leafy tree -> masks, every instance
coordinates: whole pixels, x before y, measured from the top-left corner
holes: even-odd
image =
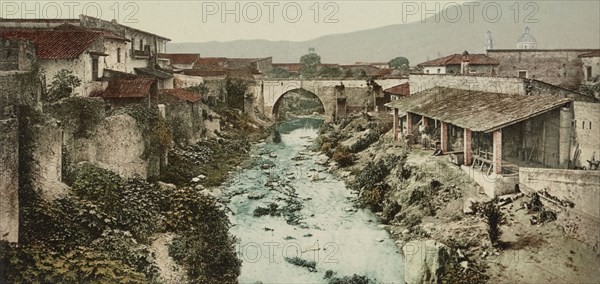
[[[321,62],[321,57],[317,54],[312,52],[305,55],[303,55],[300,59],[300,63],[304,65],[303,66],[300,71],[300,74],[304,76],[305,77],[312,77],[316,75],[318,70],[317,67]]]
[[[405,57],[400,56],[402,57],[397,57],[389,61],[388,64],[391,68],[404,70],[408,70],[409,68],[409,60]]]
[[[75,88],[79,87],[82,83],[81,79],[74,75],[72,71],[66,69],[62,69],[53,77],[53,81],[50,83],[47,100],[49,102],[54,102],[67,97],[71,96]]]
[[[227,95],[226,100],[228,106],[234,108],[242,110],[244,109],[244,101],[247,89],[247,85],[244,81],[239,79],[227,78],[225,87]]]
[[[268,73],[268,77],[275,78],[288,78],[292,77],[292,74],[287,70],[283,68],[279,67],[275,67]]]
[[[186,90],[200,95],[204,96],[208,95],[209,91],[210,91],[206,84],[202,83],[201,84],[194,86],[193,86],[186,88]]]
[[[341,77],[344,74],[341,68],[332,66],[324,66],[320,68],[318,72],[319,76],[327,78]]]

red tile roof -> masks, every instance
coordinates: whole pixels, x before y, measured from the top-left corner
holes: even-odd
[[[441,66],[456,65],[460,65],[463,59],[463,54],[454,54],[447,56],[432,60],[419,64],[419,66]],[[499,65],[499,61],[484,54],[468,54],[469,65]]]
[[[196,64],[201,65],[220,65],[224,64],[227,60],[227,58],[223,57],[201,57],[196,60]]]
[[[183,75],[196,76],[204,77],[225,76],[227,73],[227,69],[223,67],[215,65],[196,65],[195,64],[194,69],[187,69],[182,71]]]
[[[185,54],[181,53],[183,54],[158,54],[159,58],[165,58],[170,60],[171,64],[192,64],[201,58],[199,54]]]
[[[144,77],[138,77],[136,78],[116,78],[109,81],[109,85],[102,95],[103,98],[143,98],[147,97],[150,93],[152,86],[156,79]]]
[[[408,96],[410,95],[410,88],[409,83],[403,83],[405,84],[398,85],[384,90],[384,93],[388,93],[393,95]]]
[[[87,31],[91,31],[99,33],[105,38],[123,41],[130,41],[130,40],[126,38],[109,31],[100,29],[95,29],[78,26],[71,24],[68,23],[64,23],[60,25],[53,28],[53,30],[74,30]]]
[[[163,89],[162,91],[161,89],[161,94],[165,95],[169,95],[180,99],[183,100],[194,103],[200,101],[202,98],[202,96],[198,94],[184,90],[185,89]]]
[[[91,31],[70,29],[62,30],[37,30],[33,29],[27,30],[20,30],[4,29],[0,31],[0,37],[11,39],[22,39],[31,41],[35,43],[37,47],[37,57],[44,59],[71,59],[79,57],[85,51],[93,45],[96,41],[102,37],[101,33]]]
[[[373,76],[379,77],[388,76],[386,75],[391,75],[393,71],[393,69],[387,68],[383,69],[381,69],[374,72]]]

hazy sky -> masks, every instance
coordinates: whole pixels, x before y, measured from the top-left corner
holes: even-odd
[[[419,21],[429,13],[440,11],[446,5],[453,5],[465,1],[253,1],[204,1],[194,0],[180,1],[117,1],[113,0],[93,1],[19,1],[1,0],[0,5],[0,16],[7,18],[64,18],[75,17],[81,13],[109,20],[115,19],[124,24],[171,38],[175,42],[229,41],[239,39],[260,39],[302,41],[329,34],[361,30],[406,22]],[[467,17],[466,10],[462,17]]]

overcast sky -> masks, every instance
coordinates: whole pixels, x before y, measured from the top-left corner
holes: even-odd
[[[0,0],[1,16],[7,18],[64,18],[73,17],[83,13],[92,16],[97,16],[107,20],[116,19],[121,23],[168,37],[177,42],[229,41],[239,39],[260,39],[302,41],[329,34],[355,31],[395,24],[418,21],[427,14],[423,10],[439,11],[448,5],[465,1],[287,1],[200,1],[196,0],[180,1],[71,1],[16,1]]]

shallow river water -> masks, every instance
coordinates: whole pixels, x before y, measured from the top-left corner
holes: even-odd
[[[228,187],[227,191],[240,193],[232,197],[230,204],[231,233],[239,239],[238,256],[243,260],[240,283],[254,283],[258,281],[265,283],[326,283],[324,276],[327,270],[332,270],[337,277],[356,275],[364,275],[379,282],[390,283],[403,283],[403,261],[400,253],[386,231],[378,226],[377,217],[368,210],[355,208],[353,199],[357,195],[345,187],[345,183],[326,172],[326,166],[316,165],[318,154],[309,150],[317,134],[317,129],[307,126],[281,135],[283,141],[279,144],[257,144],[252,151],[259,161],[254,167],[243,170],[234,177]],[[271,203],[277,204],[280,215],[255,217],[253,213],[258,206],[268,208]],[[316,271],[288,263],[285,257],[295,257],[316,262]],[[267,170],[265,164],[272,165]]]

